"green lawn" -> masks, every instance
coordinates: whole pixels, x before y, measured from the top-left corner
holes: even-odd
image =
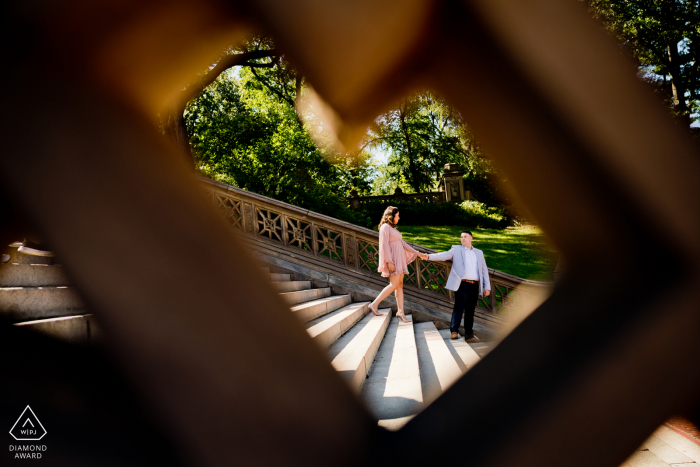
[[[546,237],[539,228],[531,226],[511,227],[503,230],[491,229],[471,229],[474,235],[473,246],[483,250],[488,267],[508,273],[522,278],[544,281],[552,281],[557,259],[556,251],[550,246]],[[439,251],[447,251],[452,245],[459,244],[460,233],[463,227],[455,226],[440,226],[436,227],[420,226],[398,226],[405,240]]]

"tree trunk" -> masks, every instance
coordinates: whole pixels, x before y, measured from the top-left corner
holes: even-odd
[[[401,127],[406,141],[407,154],[409,165],[409,171],[411,174],[411,183],[414,189],[415,193],[420,193],[420,184],[418,170],[416,166],[414,158],[409,134],[405,120],[406,113],[405,108],[399,110],[399,118],[401,123]]]
[[[244,66],[270,68],[274,64],[261,64],[248,62],[253,59],[276,57],[278,52],[274,49],[268,50],[259,50],[226,55],[204,76],[184,89],[181,94],[169,107],[166,115],[162,117],[164,134],[173,141],[185,156],[188,163],[193,167],[195,162],[189,141],[184,120],[184,112],[188,102],[195,98],[223,72],[235,66]]]
[[[671,82],[674,108],[680,115],[681,121],[689,127],[690,125],[690,114],[689,109],[686,103],[686,96],[685,98],[686,87],[681,74],[681,69],[680,58],[678,53],[677,42],[672,42],[667,45],[667,49],[669,62],[669,73],[671,77]]]

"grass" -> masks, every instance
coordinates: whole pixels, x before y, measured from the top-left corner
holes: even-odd
[[[557,253],[550,245],[546,237],[539,228],[532,226],[522,226],[503,229],[470,229],[474,235],[473,245],[483,251],[488,267],[519,277],[532,280],[553,281],[553,273],[557,260]],[[452,246],[460,243],[460,233],[463,227],[459,226],[398,226],[405,240],[439,251],[449,250]]]

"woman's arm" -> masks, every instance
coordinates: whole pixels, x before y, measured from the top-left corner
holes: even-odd
[[[407,242],[402,240],[402,243],[404,251],[406,255],[406,259],[407,263],[409,263],[415,260],[418,255],[419,257],[420,253],[421,252],[419,252],[410,246]]]
[[[379,252],[378,267],[379,271],[388,273],[391,272],[388,267],[386,263],[392,262],[392,259],[388,253],[390,250],[389,248],[390,228],[388,224],[384,224],[380,229],[379,234]]]

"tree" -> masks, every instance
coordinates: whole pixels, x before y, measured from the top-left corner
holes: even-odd
[[[688,126],[700,110],[700,3],[696,0],[587,0],[589,9],[638,61],[642,78],[656,86],[667,102],[675,115]]]
[[[424,92],[405,100],[396,108],[377,118],[364,146],[387,151],[390,155],[388,163],[389,171],[393,176],[403,178],[415,192],[421,192],[434,186],[440,179],[444,165],[457,159],[462,151],[460,139],[454,124],[454,112],[440,100],[428,92]]]
[[[222,53],[218,61],[200,75],[198,79],[186,87],[170,104],[168,109],[161,117],[162,132],[174,142],[178,148],[186,154],[189,159],[193,158],[185,121],[184,113],[189,102],[197,97],[223,73],[234,67],[265,68],[272,68],[279,59],[278,51],[274,47],[270,39],[262,37],[256,37],[244,42],[241,46],[228,49]]]
[[[387,194],[397,187],[404,189],[409,188],[416,192],[435,189],[442,175],[445,163],[459,163],[465,171],[465,182],[480,201],[490,205],[500,205],[507,201],[496,187],[502,182],[488,160],[483,154],[472,133],[460,114],[441,99],[428,92],[423,92],[405,100],[394,109],[379,117],[366,137],[365,146],[389,153],[387,166],[378,168],[374,190],[375,194]]]
[[[346,196],[362,177],[362,162],[357,168],[336,153],[316,147],[295,109],[295,101],[303,90],[303,81],[280,55],[272,67],[259,68],[248,67],[227,72],[221,75],[195,99],[190,102],[185,111],[185,122],[199,170],[209,177],[273,198],[362,225],[368,225],[368,220],[361,214],[350,211]]]

